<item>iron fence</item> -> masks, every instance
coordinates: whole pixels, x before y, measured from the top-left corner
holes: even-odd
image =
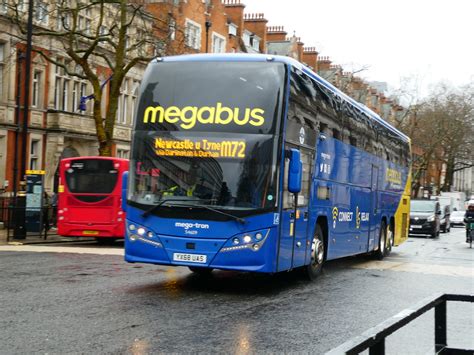
[[[385,338],[426,312],[434,308],[434,344],[436,354],[474,354],[474,349],[461,349],[449,347],[447,340],[447,301],[464,302],[474,302],[474,295],[438,294],[426,299],[382,323],[370,329],[361,335],[343,344],[327,353],[325,355],[348,354],[358,354],[368,349],[370,355],[385,355]],[[466,335],[471,337],[472,331],[467,330]]]
[[[39,237],[45,239],[50,235],[54,235],[55,231],[57,214],[57,207],[50,205],[45,205],[36,208],[26,207],[23,197],[23,202],[17,197],[0,197],[0,221],[6,231],[7,241],[14,239],[35,238]]]

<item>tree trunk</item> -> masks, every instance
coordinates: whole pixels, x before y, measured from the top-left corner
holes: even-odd
[[[444,183],[441,191],[448,192],[450,191],[453,180],[454,170],[454,159],[453,157],[449,157],[448,162],[447,160],[446,174]]]

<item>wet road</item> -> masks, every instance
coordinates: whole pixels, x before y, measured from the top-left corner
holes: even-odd
[[[53,354],[76,353],[123,353],[136,354],[159,353],[289,353],[298,352],[321,354],[436,292],[474,294],[473,250],[467,247],[462,229],[458,228],[438,239],[412,238],[383,261],[374,261],[368,257],[358,257],[327,263],[324,273],[317,281],[309,282],[294,272],[273,276],[215,271],[211,278],[201,278],[182,268],[127,264],[122,261],[120,244],[113,247],[99,247],[93,243],[39,246],[0,246],[0,354],[43,353]],[[433,346],[433,314],[432,311],[386,340],[389,354],[431,353]],[[448,305],[448,342],[450,346],[474,348],[474,306],[469,304]]]

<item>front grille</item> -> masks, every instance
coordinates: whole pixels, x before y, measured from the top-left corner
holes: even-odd
[[[421,219],[421,218],[416,220],[412,218],[410,220],[410,224],[413,225],[421,225],[427,222],[427,219]]]

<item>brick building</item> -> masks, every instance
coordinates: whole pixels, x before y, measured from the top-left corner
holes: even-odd
[[[341,67],[332,64],[328,57],[320,57],[315,47],[305,47],[301,39],[294,34],[289,37],[283,26],[268,26],[268,21],[262,13],[254,14],[245,13],[245,4],[238,0],[149,0],[140,2],[152,16],[144,26],[132,27],[129,34],[130,42],[141,38],[148,27],[154,38],[155,55],[176,55],[190,53],[221,53],[225,52],[264,53],[290,56],[304,63],[357,100],[366,104],[381,114],[393,112],[393,104],[362,80],[349,73],[344,73]],[[46,191],[54,191],[59,160],[63,157],[97,155],[98,147],[94,120],[91,116],[92,106],[90,101],[85,110],[78,110],[81,97],[89,95],[93,92],[89,82],[69,75],[60,67],[34,53],[31,74],[31,97],[27,143],[27,168],[46,170]],[[19,39],[18,30],[11,20],[11,9],[2,5],[0,12],[0,187],[11,192],[15,173],[14,162],[18,163],[21,144],[21,134],[17,135],[18,128],[21,124],[21,110],[17,111],[17,98],[22,96],[22,91],[17,91],[17,84],[22,82],[24,70],[18,57],[24,45]],[[139,64],[130,71],[123,83],[120,93],[114,135],[113,155],[128,158],[131,133],[132,117],[137,97],[137,89],[145,68],[145,64]],[[55,3],[44,0],[37,4],[35,15],[35,27],[57,28],[65,21],[54,9]],[[63,62],[68,60],[58,41],[34,36],[34,47]],[[102,82],[106,82],[111,73],[103,59],[97,58],[96,70]],[[84,30],[94,26],[95,15],[84,11],[79,17]],[[104,99],[101,103],[104,112],[108,102]],[[104,84],[104,92],[110,90],[109,84]],[[108,17],[109,25],[113,20],[113,15]]]

